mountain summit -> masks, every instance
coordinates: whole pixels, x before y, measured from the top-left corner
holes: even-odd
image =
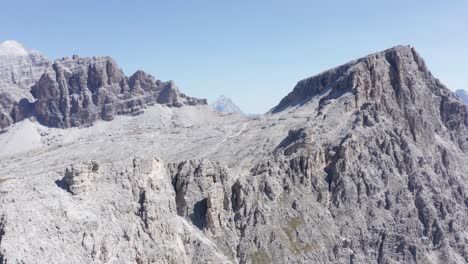
[[[423,59],[413,47],[400,46],[369,55],[303,80],[269,112],[254,119],[238,115],[220,115],[203,103],[180,94],[172,83],[161,82],[141,71],[127,78],[109,57],[64,59],[54,62],[51,72],[42,74],[33,86],[33,117],[19,120],[0,136],[0,238],[0,263],[321,263],[468,263],[468,245],[466,238],[468,208],[468,106],[429,72]]]
[[[216,99],[211,105],[212,108],[216,111],[222,113],[235,113],[244,114],[240,108],[229,98],[224,96],[225,95],[222,95]]]
[[[273,112],[278,112],[285,108],[304,104],[313,97],[322,97],[326,94],[329,96],[323,100],[337,98],[346,93],[352,93],[358,101],[354,102],[354,107],[358,107],[360,102],[381,96],[382,89],[391,88],[394,90],[393,95],[397,97],[403,97],[412,91],[416,91],[420,88],[432,90],[435,84],[429,84],[429,88],[424,85],[427,83],[414,83],[409,81],[417,78],[433,82],[436,82],[427,68],[424,62],[415,49],[408,46],[396,46],[396,47],[380,52],[375,53],[326,71],[312,77],[299,81],[291,93],[284,97],[278,105],[274,108]],[[414,73],[418,76],[409,76]],[[399,98],[391,98],[399,100]]]

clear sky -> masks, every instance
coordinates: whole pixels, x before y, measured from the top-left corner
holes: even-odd
[[[233,99],[246,113],[262,113],[277,104],[282,97],[292,90],[297,81],[356,58],[400,44],[414,46],[425,59],[433,74],[453,90],[463,88],[468,90],[468,0],[421,0],[365,1],[361,0],[345,1],[267,0],[209,0],[126,1],[86,0],[72,1],[0,0],[0,41],[15,39],[27,47],[39,50],[51,59],[78,54],[82,56],[109,55],[115,58],[127,75],[141,68],[162,80],[174,80],[183,92],[189,95],[214,100],[218,95],[223,94]]]

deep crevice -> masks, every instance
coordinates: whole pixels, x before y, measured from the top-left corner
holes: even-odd
[[[145,205],[146,199],[146,191],[144,190],[140,190],[139,198],[138,202],[139,206],[137,213],[137,217],[138,215],[142,220],[146,228],[148,228],[147,214]]]
[[[0,249],[1,249],[1,246],[3,237],[5,234],[4,227],[5,229],[5,218],[3,217],[1,218],[0,219]],[[0,250],[0,260],[0,264],[6,264],[7,262],[7,260],[4,255],[2,251]]]
[[[208,200],[209,199],[205,198],[195,203],[194,205],[192,214],[190,216],[191,222],[201,230],[203,230],[206,226],[206,215],[208,207]]]
[[[382,235],[381,236],[381,240],[379,245],[378,256],[377,263],[382,263],[384,254],[383,249],[386,237],[386,231],[383,231]]]

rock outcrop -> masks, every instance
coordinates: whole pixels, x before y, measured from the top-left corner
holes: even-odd
[[[11,115],[15,106],[16,101],[12,96],[12,95],[6,92],[0,92],[0,129],[7,127],[13,123],[14,123],[14,121]]]
[[[93,190],[94,183],[95,179],[99,174],[99,165],[95,162],[88,162],[86,163],[73,165],[66,169],[65,174],[62,180],[57,183],[62,186],[66,189],[66,190],[75,195],[88,192]]]
[[[229,207],[229,189],[227,168],[216,163],[205,160],[201,161],[186,161],[179,164],[174,164],[171,169],[173,177],[173,184],[176,194],[176,201],[178,214],[188,219],[196,226],[202,230],[206,228],[215,228],[219,223],[216,215],[210,215],[214,209],[217,213],[221,209]]]

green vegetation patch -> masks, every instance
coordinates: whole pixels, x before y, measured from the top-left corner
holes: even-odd
[[[271,259],[269,255],[264,251],[257,251],[251,254],[251,258],[252,264],[267,264],[271,263]]]
[[[303,244],[299,242],[295,239],[294,233],[299,226],[303,224],[303,223],[302,219],[298,217],[293,217],[288,223],[288,225],[284,230],[288,239],[289,245],[290,250],[295,254],[302,254],[308,252],[312,250],[312,245],[308,244]]]

